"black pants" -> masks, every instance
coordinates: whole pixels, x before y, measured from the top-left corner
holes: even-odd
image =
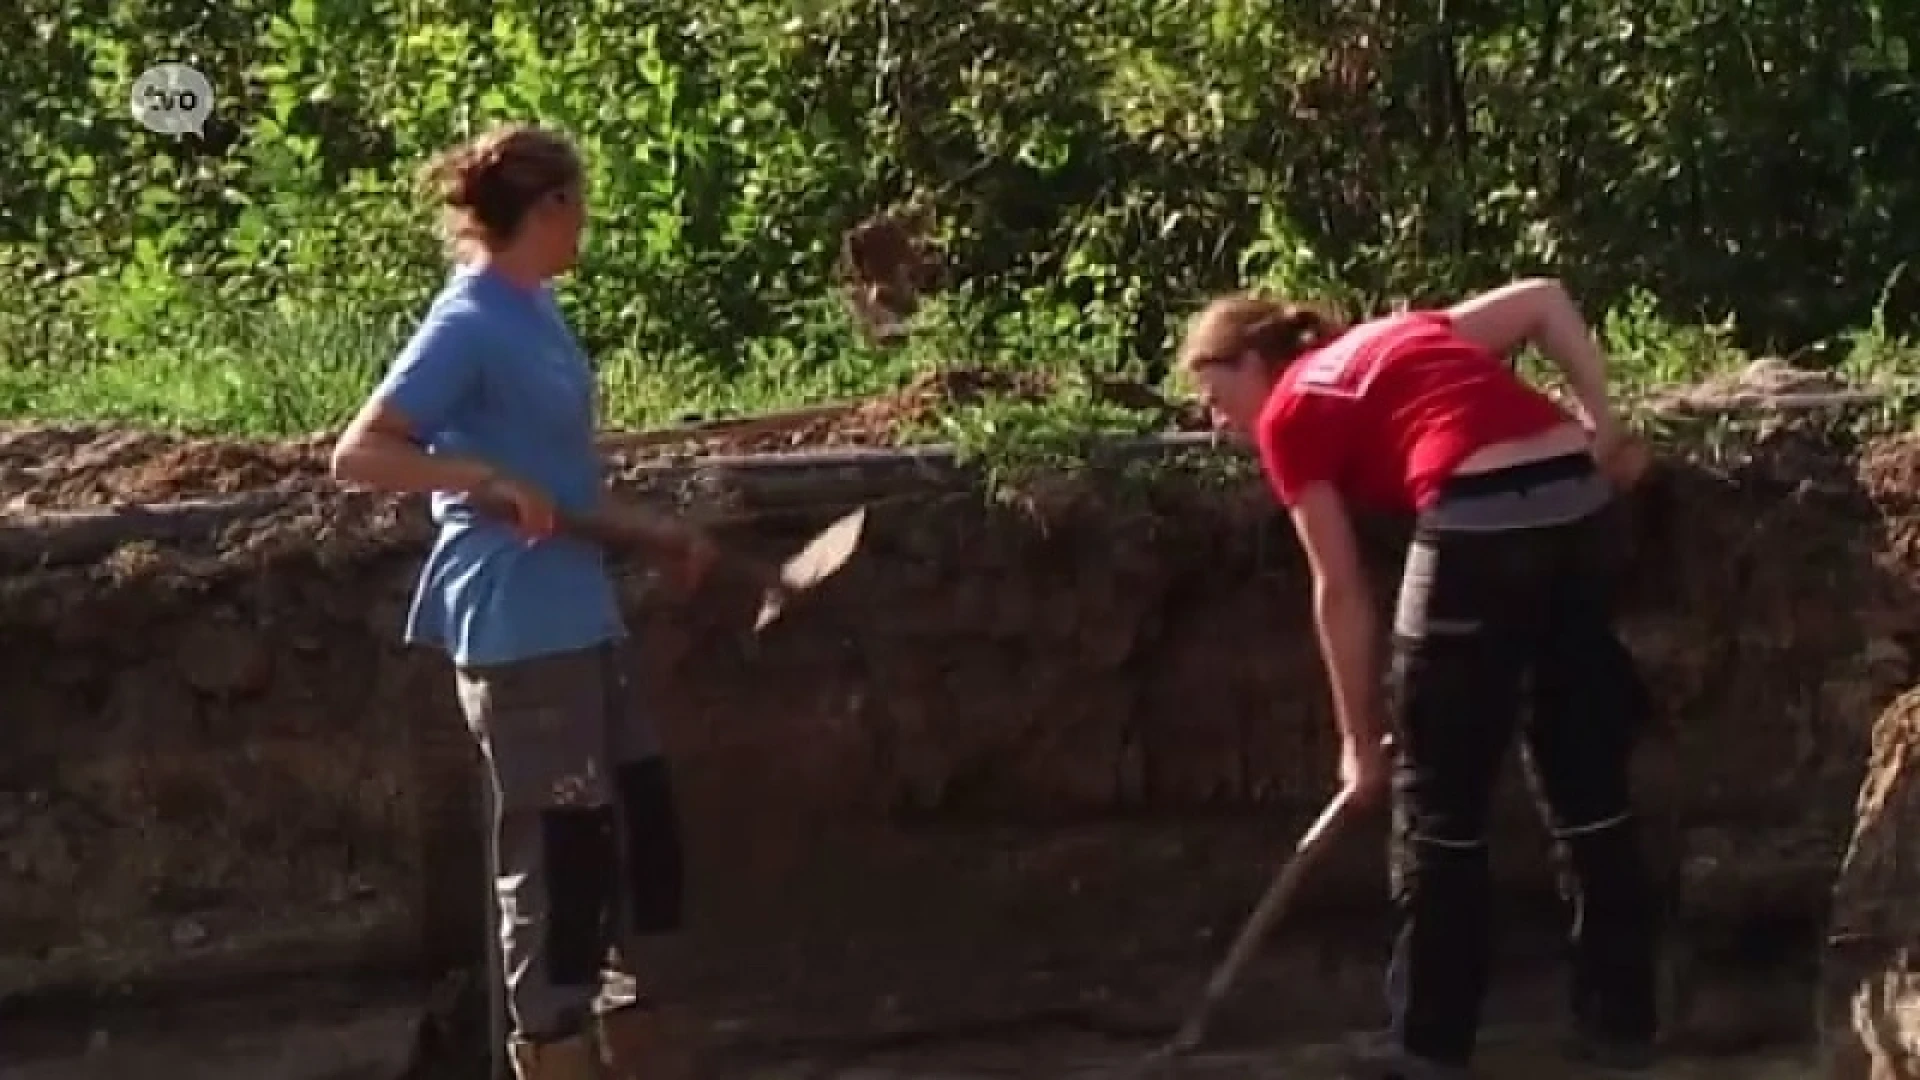
[[[1490,800],[1509,741],[1519,733],[1572,889],[1571,1006],[1578,1029],[1595,1038],[1650,1041],[1655,1027],[1655,903],[1629,800],[1629,756],[1649,705],[1634,663],[1612,627],[1611,505],[1559,523],[1453,531],[1436,523],[1509,516],[1525,522],[1529,494],[1589,482],[1590,463],[1566,459],[1455,481],[1443,499],[1443,511],[1424,518],[1410,551],[1396,624],[1390,695],[1396,744],[1392,866],[1399,925],[1388,983],[1393,1032],[1408,1052],[1438,1062],[1463,1066],[1472,1054],[1489,976],[1491,886],[1486,837]],[[1552,495],[1544,493],[1532,513],[1551,522]]]

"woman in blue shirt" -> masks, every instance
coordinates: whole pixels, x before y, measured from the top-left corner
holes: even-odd
[[[567,140],[536,128],[511,125],[445,152],[430,167],[456,266],[415,333],[343,435],[333,453],[333,475],[342,482],[390,491],[430,493],[438,535],[422,569],[406,625],[407,641],[443,649],[452,658],[464,715],[490,766],[494,816],[490,854],[499,910],[505,992],[514,1027],[507,1045],[521,1080],[567,1080],[596,1076],[592,1013],[610,947],[632,960],[631,938],[678,929],[682,870],[679,831],[658,738],[630,680],[626,632],[601,547],[555,529],[557,514],[604,512],[594,373],[554,302],[549,282],[577,261],[585,217],[583,168]],[[598,1020],[602,1056],[618,1078],[663,1075],[660,1061],[640,1058],[664,1052],[651,1001],[643,995]],[[680,522],[617,510],[623,538],[646,550],[682,585],[692,586],[712,557],[705,538]],[[481,505],[514,508],[510,517],[476,512]]]

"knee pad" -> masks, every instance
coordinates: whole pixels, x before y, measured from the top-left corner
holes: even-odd
[[[660,934],[675,931],[681,926],[685,875],[682,839],[667,766],[662,757],[620,765],[615,772],[616,793],[625,827],[625,880],[629,909],[626,914],[630,932],[639,935]]]
[[[593,984],[599,980],[607,940],[606,922],[614,890],[615,820],[612,807],[548,809],[540,812],[547,904],[545,941],[548,976],[554,984],[570,986]]]

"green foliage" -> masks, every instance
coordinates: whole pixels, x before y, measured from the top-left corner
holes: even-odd
[[[1159,378],[1180,319],[1204,294],[1248,284],[1329,298],[1357,314],[1543,272],[1565,277],[1597,317],[1623,371],[1640,380],[1688,378],[1753,350],[1833,342],[1832,361],[1866,371],[1910,362],[1920,286],[1903,268],[1920,230],[1920,84],[1915,81],[1920,5],[1832,0],[1357,5],[1269,0],[1001,0],[958,6],[933,0],[751,0],[729,7],[678,0],[232,0],[17,0],[0,11],[0,34],[24,44],[1,70],[0,414],[98,418],[266,434],[338,424],[396,348],[444,269],[414,177],[431,152],[497,121],[526,118],[565,129],[587,153],[595,208],[583,268],[563,284],[563,301],[603,369],[610,423],[630,424],[866,393],[938,364],[1014,364],[1070,371],[1059,403],[962,409],[931,431],[1009,461],[1014,441],[1044,461],[1096,429],[1137,424],[1085,394],[1095,374]],[[909,205],[931,208],[952,290],[923,311],[912,346],[888,352],[859,345],[829,284],[842,230],[876,210]],[[204,138],[171,139],[133,125],[126,96],[138,71],[166,58],[191,62],[212,78],[219,101]]]
[[[962,406],[941,416],[937,424],[939,440],[954,446],[961,463],[979,466],[991,491],[1015,491],[1039,477],[1072,470],[1087,461],[1097,442],[1119,434],[1146,435],[1152,428],[1141,415],[1095,399],[1085,387],[1079,385],[1045,402],[991,399],[978,404]]]

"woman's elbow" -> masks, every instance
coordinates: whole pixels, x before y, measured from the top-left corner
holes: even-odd
[[[1568,293],[1563,283],[1559,278],[1551,276],[1531,276],[1516,279],[1508,286],[1515,294],[1530,295],[1549,299],[1566,297]]]
[[[376,488],[382,486],[390,455],[385,453],[385,434],[365,424],[357,422],[349,425],[335,443],[329,458],[330,474],[335,482],[351,486]]]
[[[1540,330],[1571,304],[1567,292],[1558,279],[1548,277],[1521,278],[1456,305],[1450,311],[1456,331],[1468,339],[1497,353],[1505,354],[1536,338]]]
[[[331,477],[336,483],[355,485],[364,481],[363,466],[364,456],[360,441],[349,433],[336,441],[329,458],[329,469]]]
[[[1536,330],[1562,324],[1569,315],[1578,317],[1578,308],[1570,292],[1560,279],[1551,277],[1522,278],[1519,283],[1521,295],[1525,298],[1525,313],[1528,321]]]
[[[366,487],[379,487],[391,455],[388,451],[392,438],[393,421],[379,401],[369,401],[348,423],[337,439],[330,454],[329,465],[331,477],[338,483]]]

